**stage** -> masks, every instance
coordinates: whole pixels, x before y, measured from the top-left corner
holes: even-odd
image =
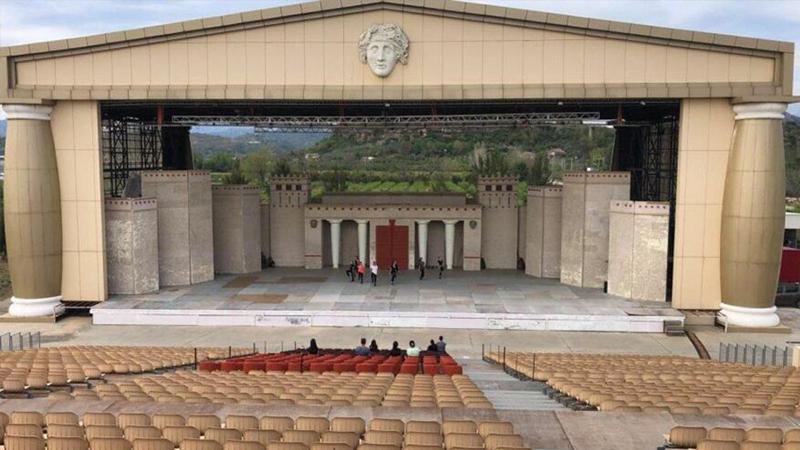
[[[407,328],[551,330],[560,331],[663,332],[665,321],[682,323],[685,317],[666,303],[632,301],[606,294],[598,289],[582,289],[561,284],[557,281],[532,278],[519,271],[505,270],[486,270],[478,272],[448,271],[440,281],[436,271],[427,271],[425,280],[419,280],[416,272],[402,271],[396,285],[390,285],[388,275],[385,271],[374,288],[366,278],[363,284],[347,280],[343,270],[324,269],[318,270],[276,268],[249,275],[219,276],[213,281],[186,287],[164,288],[156,294],[115,296],[91,309],[94,325],[286,326],[402,327]]]

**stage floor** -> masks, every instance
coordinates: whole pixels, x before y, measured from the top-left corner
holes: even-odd
[[[376,287],[347,280],[343,270],[324,269],[316,270],[277,268],[250,275],[219,276],[213,281],[191,286],[163,289],[157,294],[116,296],[92,308],[94,324],[237,325],[285,326],[289,325],[442,328],[663,332],[663,321],[683,321],[683,315],[664,303],[632,301],[606,294],[602,290],[577,288],[561,284],[556,280],[537,279],[514,270],[487,270],[479,272],[447,271],[443,279],[438,279],[435,271],[426,272],[426,279],[419,281],[417,272],[402,272],[395,285],[390,285],[388,274],[383,273]]]

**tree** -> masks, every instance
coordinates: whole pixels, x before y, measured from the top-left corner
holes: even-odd
[[[534,162],[529,171],[527,178],[528,184],[532,186],[537,186],[549,184],[551,180],[551,173],[549,161],[545,152],[540,152],[535,156]]]
[[[234,185],[247,184],[247,181],[242,172],[241,167],[241,163],[240,159],[236,158],[233,162],[230,172],[225,176],[224,180],[224,184]]]
[[[267,147],[243,157],[240,163],[240,169],[245,180],[249,183],[257,185],[264,191],[268,191],[269,183],[269,177],[272,172],[273,162],[273,153]]]

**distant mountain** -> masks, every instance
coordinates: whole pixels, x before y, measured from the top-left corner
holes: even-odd
[[[254,134],[254,127],[216,126],[193,126],[190,131],[193,134],[202,134],[232,138],[239,137],[251,134]]]
[[[4,120],[0,120],[0,137],[2,137],[6,136],[7,128],[7,120],[3,119]]]
[[[789,122],[800,124],[800,116],[797,116],[790,113],[787,113],[785,119],[788,123]]]
[[[210,134],[195,132],[195,126],[190,136],[193,152],[205,155],[221,151],[225,151],[237,154],[246,154],[267,147],[277,152],[282,153],[309,148],[318,142],[329,137],[330,133],[253,133],[251,128],[250,133],[240,134],[235,130],[222,131],[220,127],[201,127],[205,128],[216,128],[217,134]],[[229,129],[238,127],[225,127]]]

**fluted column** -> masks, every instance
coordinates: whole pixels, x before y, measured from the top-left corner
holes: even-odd
[[[445,260],[447,269],[449,270],[453,268],[454,250],[455,228],[455,224],[459,221],[455,220],[444,220],[445,228]]]
[[[359,260],[363,262],[368,265],[370,264],[367,260],[367,232],[368,220],[359,219],[361,220],[356,220],[357,224],[358,244]]]
[[[727,318],[728,324],[746,327],[766,327],[778,325],[779,321],[774,304],[780,264],[784,224],[785,173],[783,135],[783,121],[786,105],[779,103],[752,103],[735,105],[733,109],[736,114],[732,148],[728,160],[722,211],[721,234],[721,310]]]
[[[426,266],[428,262],[427,255],[427,247],[428,243],[427,239],[428,233],[428,225],[431,220],[417,220],[416,222],[418,226],[418,252],[417,259],[422,258]]]
[[[59,181],[50,118],[52,107],[41,105],[4,105],[3,109],[8,116],[8,127],[5,158],[4,217],[10,276],[13,290],[9,314],[13,316],[28,317],[46,316],[61,312],[62,236]]]
[[[335,269],[339,267],[340,253],[340,228],[342,220],[340,219],[330,219],[329,221],[330,225],[332,265]]]

